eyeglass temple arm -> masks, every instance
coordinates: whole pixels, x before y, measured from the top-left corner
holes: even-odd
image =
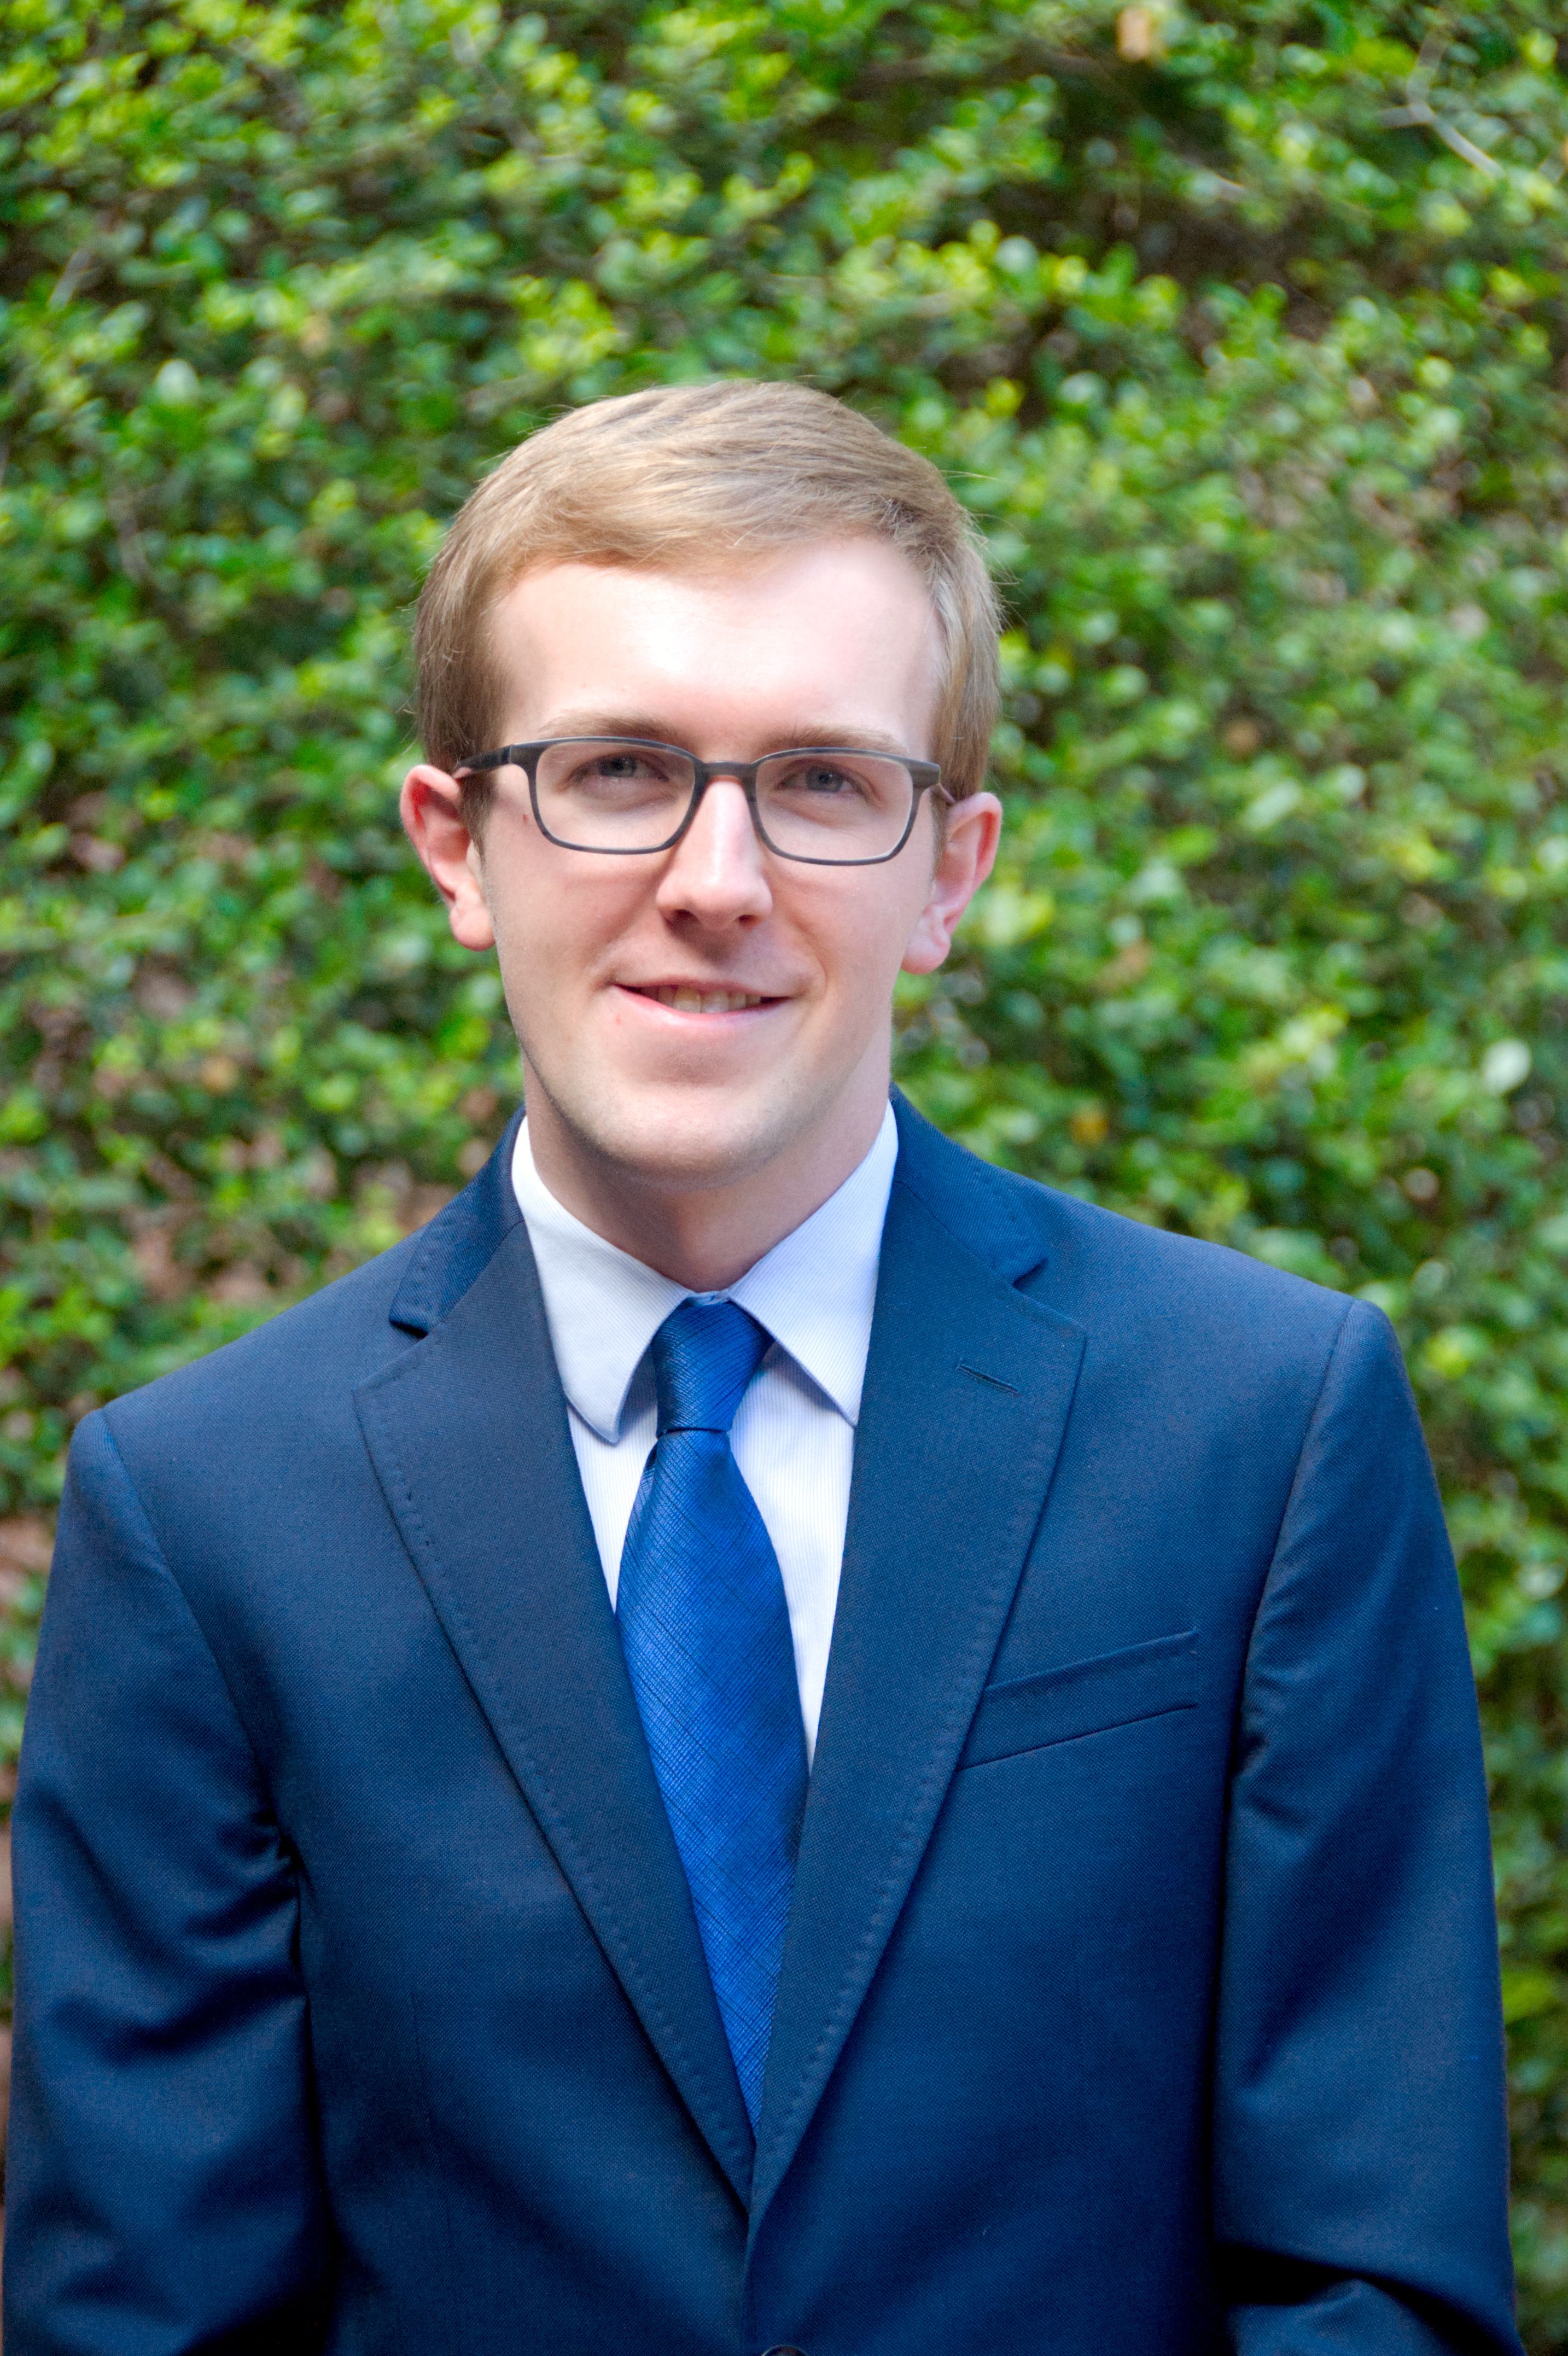
[[[489,771],[513,763],[519,754],[533,751],[535,747],[528,745],[510,745],[481,755],[462,762],[452,773],[456,777]]]

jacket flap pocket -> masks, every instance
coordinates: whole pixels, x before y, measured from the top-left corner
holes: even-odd
[[[988,1687],[982,1695],[960,1766],[972,1766],[1179,1709],[1195,1707],[1197,1699],[1197,1631],[1188,1630],[1111,1654]]]

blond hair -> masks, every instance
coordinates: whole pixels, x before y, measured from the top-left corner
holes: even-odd
[[[872,535],[890,542],[925,580],[939,626],[944,665],[932,746],[950,795],[961,798],[982,787],[999,696],[997,604],[974,527],[936,467],[832,397],[788,381],[721,380],[606,399],[563,416],[513,450],[476,489],[458,514],[424,584],[417,613],[418,726],[428,758],[449,772],[495,744],[506,692],[489,627],[495,603],[526,573],[566,560],[688,573],[746,565],[799,544]],[[465,779],[465,816],[482,820],[491,780]]]

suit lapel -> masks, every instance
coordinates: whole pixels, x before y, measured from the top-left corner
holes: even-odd
[[[507,1188],[483,1185],[506,1157],[510,1133],[489,1173],[436,1223],[399,1292],[392,1321],[424,1336],[355,1395],[362,1429],[391,1510],[455,1652],[544,1836],[650,2038],[740,2200],[748,2198],[752,2136],[703,1954],[689,1893],[654,1777],[611,1612],[576,1465],[528,1236]]]
[[[1044,1258],[1036,1194],[954,1151],[900,1108],[901,1152],[886,1225],[832,1653],[770,2049],[752,2189],[752,2233],[800,2143],[889,1938],[940,1810],[1041,1513],[1065,1426],[1084,1341],[1082,1330],[1025,1297],[1010,1280]],[[952,1231],[983,1239],[984,1258]]]

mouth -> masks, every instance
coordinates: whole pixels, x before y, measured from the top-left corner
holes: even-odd
[[[650,1001],[679,1013],[725,1014],[749,1012],[780,1003],[782,1000],[761,993],[736,989],[703,988],[689,984],[652,985],[619,985],[628,994]]]

